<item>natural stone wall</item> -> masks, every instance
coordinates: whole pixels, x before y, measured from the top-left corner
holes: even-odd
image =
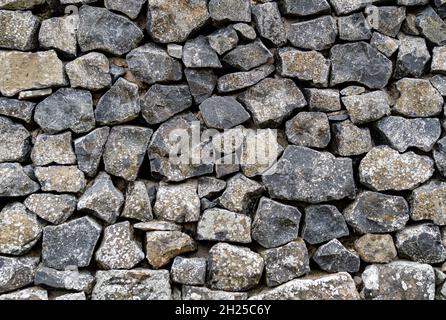
[[[143,299],[446,299],[446,150],[444,98],[446,94],[446,0],[67,0],[0,0],[0,300],[9,299]]]

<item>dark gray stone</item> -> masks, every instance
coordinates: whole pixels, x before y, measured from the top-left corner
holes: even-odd
[[[218,23],[235,22],[251,22],[251,0],[210,0],[208,5],[209,7],[209,12],[212,20]]]
[[[211,46],[210,47],[209,41],[206,37],[202,36],[198,36],[197,38],[190,40],[186,42],[183,48],[183,54],[182,58],[184,65],[188,68],[221,68],[222,66],[220,62],[217,54]]]
[[[369,40],[372,36],[371,27],[365,17],[363,13],[356,13],[346,16],[342,16],[338,18],[339,34],[340,40],[353,41]]]
[[[30,123],[32,120],[32,115],[36,104],[31,102],[17,100],[0,97],[0,115],[22,120],[27,123]]]
[[[89,272],[85,271],[80,272],[76,270],[72,270],[58,271],[58,270],[42,266],[37,269],[34,281],[35,285],[44,285],[52,288],[59,289],[76,291],[91,292],[95,279]]]
[[[217,84],[217,77],[214,73],[212,69],[186,69],[185,72],[186,79],[188,83],[190,92],[194,99],[195,103],[199,104],[208,98],[212,96],[214,90]]]
[[[291,0],[280,0],[279,2],[282,13],[286,15],[301,16],[315,15],[329,13],[331,10],[330,4],[325,0],[303,0],[299,1]]]
[[[40,256],[30,255],[29,256],[15,257],[6,257],[0,256],[0,293],[8,292],[19,289],[33,283],[36,270],[40,260]]]
[[[286,33],[285,26],[280,13],[278,6],[276,2],[268,2],[261,4],[257,4],[252,7],[252,13],[254,22],[258,32],[259,32],[260,36],[266,39],[275,45],[280,46],[286,43]]]
[[[327,115],[322,112],[300,112],[293,118],[286,122],[286,135],[289,142],[296,145],[317,148],[325,148],[330,142],[331,138],[329,121]]]
[[[338,155],[343,156],[356,156],[361,155],[370,151],[373,147],[373,143],[369,128],[365,127],[365,128],[358,127],[350,121],[346,120],[341,122],[335,123],[331,125],[332,137],[332,142],[333,152]]]
[[[38,183],[32,180],[25,172],[23,167],[18,163],[0,163],[0,198],[7,197],[13,197],[24,196],[38,191],[40,187]]]
[[[430,52],[428,50],[425,39],[421,37],[416,37],[408,35],[402,33],[398,36],[399,44],[399,49],[395,69],[395,77],[399,79],[400,78],[413,76],[414,77],[419,77],[424,74],[427,68],[427,65],[431,58]]]
[[[220,129],[229,129],[238,125],[250,119],[250,115],[238,101],[234,98],[228,96],[224,97],[218,96],[214,96],[207,99],[201,103],[199,107],[204,121],[208,127]]]
[[[239,40],[237,33],[231,26],[229,26],[218,30],[208,36],[207,37],[209,44],[215,51],[219,56],[235,48]]]
[[[266,63],[269,59],[273,57],[272,53],[268,50],[261,41],[257,41],[244,45],[239,45],[233,50],[228,53],[223,57],[222,61],[230,65],[231,66],[241,70],[247,71]]]
[[[334,239],[328,243],[319,247],[313,255],[313,259],[318,265],[322,270],[333,273],[340,272],[344,272],[355,273],[359,271],[360,265],[360,259],[356,252],[346,249],[339,240]]]
[[[416,19],[416,25],[422,35],[428,39],[431,42],[437,45],[446,45],[446,24],[431,6],[427,6],[424,10],[417,14]]]
[[[205,258],[185,258],[179,256],[175,258],[170,271],[172,281],[186,285],[204,285],[205,283],[206,272],[207,262]]]
[[[27,131],[23,125],[15,123],[8,118],[0,117],[0,162],[24,162],[26,159],[31,148],[30,141],[31,134]]]
[[[91,177],[95,176],[98,170],[103,151],[109,135],[110,129],[106,127],[95,129],[95,130],[84,136],[79,138],[74,141],[75,152],[79,169],[84,172],[87,176]]]
[[[328,49],[335,43],[338,33],[336,21],[332,16],[324,16],[312,20],[290,24],[287,28],[287,38],[294,47],[312,50],[321,50]]]
[[[379,32],[383,34],[391,37],[395,37],[399,32],[402,24],[406,18],[406,7],[390,6],[380,6],[373,9],[375,10],[365,11],[369,14],[368,17],[373,19],[373,28]]]
[[[433,158],[434,156],[436,166],[440,172],[445,178],[446,176],[446,137],[445,137],[440,140],[437,143],[433,152]]]
[[[275,71],[275,66],[267,64],[245,72],[239,72],[227,74],[219,78],[218,79],[217,88],[220,93],[226,93],[244,89],[248,87],[252,86],[256,84],[271,74]]]
[[[110,10],[117,11],[123,13],[129,17],[131,19],[136,19],[138,16],[142,8],[146,1],[147,0],[105,0],[105,7]]]

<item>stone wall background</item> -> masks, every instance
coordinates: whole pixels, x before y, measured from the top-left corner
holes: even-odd
[[[446,299],[446,151],[444,99],[446,95],[446,0],[376,0],[109,0],[0,0],[0,279],[0,299],[436,299]],[[174,163],[168,160],[173,148],[168,135],[178,128],[192,133],[198,120],[201,130],[214,129],[221,133],[192,147],[196,150],[222,152],[221,139],[232,134],[239,139],[240,146],[273,147],[266,160],[278,160],[274,171],[262,161],[234,165],[219,161],[197,164]],[[266,139],[276,129],[279,136],[276,144]]]

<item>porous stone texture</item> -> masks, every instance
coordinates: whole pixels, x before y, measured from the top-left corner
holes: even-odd
[[[421,300],[446,299],[446,0],[0,0],[0,300],[353,300],[360,299]]]

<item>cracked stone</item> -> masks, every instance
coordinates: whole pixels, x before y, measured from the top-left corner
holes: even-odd
[[[287,42],[285,25],[279,11],[278,4],[275,2],[268,2],[265,3],[253,5],[252,10],[253,19],[257,30],[260,36],[264,38],[272,43],[277,46],[281,46]]]

